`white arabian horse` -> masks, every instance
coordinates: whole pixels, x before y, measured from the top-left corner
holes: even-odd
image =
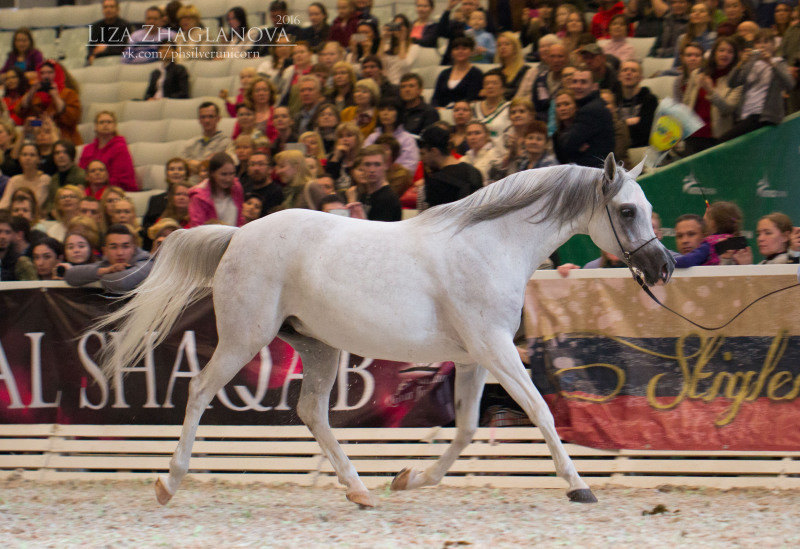
[[[478,425],[480,399],[488,370],[542,431],[559,475],[569,483],[568,498],[581,502],[597,501],[586,483],[582,481],[558,437],[550,411],[525,370],[512,339],[519,325],[526,284],[534,271],[557,248],[576,233],[589,234],[599,247],[623,258],[625,250],[640,247],[630,259],[649,285],[669,279],[675,262],[655,237],[651,223],[652,209],[635,179],[642,166],[627,173],[608,155],[604,169],[568,165],[518,172],[457,202],[432,208],[411,219],[395,223],[369,222],[300,209],[282,211],[238,228],[214,225],[176,231],[164,241],[148,279],[128,295],[134,299],[103,321],[105,326],[119,323],[119,336],[107,350],[106,375],[120,375],[122,368],[143,358],[147,342],[160,343],[186,306],[212,291],[219,341],[211,360],[191,382],[184,424],[168,475],[156,481],[157,501],[166,505],[187,473],[198,422],[216,393],[273,338],[280,337],[293,346],[303,361],[303,382],[297,410],[333,466],[349,500],[366,507],[376,503],[332,433],[328,420],[329,396],[336,375],[340,348],[361,356],[404,362],[455,361],[456,438],[436,463],[424,470],[405,469],[394,478],[392,489],[401,490],[437,484],[471,440]]]

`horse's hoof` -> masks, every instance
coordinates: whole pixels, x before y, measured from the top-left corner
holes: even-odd
[[[173,494],[168,491],[165,485],[159,477],[155,484],[155,489],[156,495],[158,502],[162,505],[166,505],[170,501],[173,496]]]
[[[358,504],[362,508],[368,508],[376,507],[377,503],[373,496],[368,492],[348,492],[346,495],[347,499],[352,502]]]
[[[408,489],[408,483],[412,470],[409,468],[404,468],[396,475],[391,484],[390,489],[393,491],[399,491]]]
[[[587,489],[581,489],[573,490],[566,493],[571,502],[586,503],[595,503],[598,501],[590,489],[586,488]]]

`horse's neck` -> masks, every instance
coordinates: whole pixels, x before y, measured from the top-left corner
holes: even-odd
[[[587,232],[588,220],[590,212],[586,212],[574,220],[568,223],[559,223],[547,220],[532,222],[531,218],[538,219],[535,215],[541,205],[537,202],[529,206],[501,217],[493,222],[484,225],[493,225],[491,229],[500,246],[504,247],[512,257],[518,258],[521,262],[522,274],[527,281],[536,269],[546,261],[550,255],[574,235]],[[508,238],[508,235],[519,235],[515,238]]]

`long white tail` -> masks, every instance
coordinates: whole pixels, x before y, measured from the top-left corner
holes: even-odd
[[[101,356],[104,372],[109,378],[128,365],[134,364],[143,358],[149,344],[156,346],[166,338],[171,328],[186,307],[211,293],[210,282],[237,228],[219,225],[206,225],[187,230],[178,230],[168,236],[159,249],[153,269],[145,281],[122,298],[133,298],[120,309],[102,318],[92,329],[99,329],[115,326],[119,333],[105,348]],[[158,334],[150,341],[152,333]]]

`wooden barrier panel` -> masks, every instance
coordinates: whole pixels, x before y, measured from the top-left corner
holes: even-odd
[[[94,425],[0,425],[0,478],[14,476],[41,481],[154,479],[157,474],[165,473],[180,432],[180,426]],[[565,445],[581,475],[593,486],[651,487],[673,485],[731,488],[735,487],[800,488],[800,452],[779,452],[600,450],[569,444]],[[294,426],[201,426],[193,450],[190,475],[199,480],[222,480],[238,483],[293,483],[304,486],[337,484],[335,473],[307,428]],[[566,488],[566,483],[555,476],[554,466],[538,429],[530,427],[480,428],[472,444],[468,446],[442,483],[451,486]],[[453,428],[344,429],[333,430],[369,488],[384,487],[402,467],[426,467],[435,461],[456,435]]]

